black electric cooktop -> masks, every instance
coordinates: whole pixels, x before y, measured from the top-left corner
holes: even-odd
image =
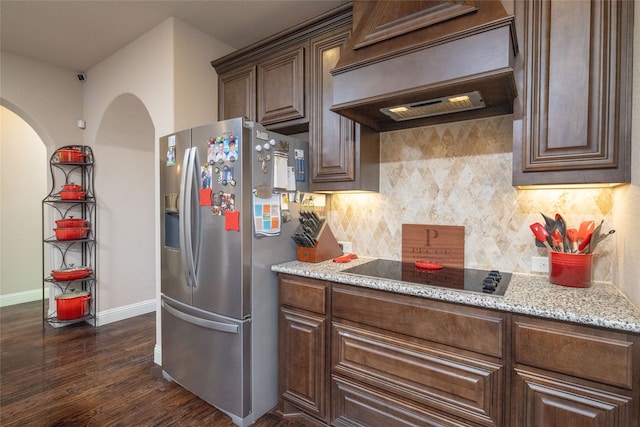
[[[450,267],[446,266],[438,270],[429,270],[417,268],[414,263],[380,259],[377,259],[366,263],[343,270],[341,272],[383,279],[407,282],[416,284],[432,286],[500,296],[504,295],[512,275],[511,273],[506,273],[495,270],[484,270]]]

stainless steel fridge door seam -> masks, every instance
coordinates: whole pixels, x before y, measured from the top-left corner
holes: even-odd
[[[204,319],[184,313],[171,306],[163,300],[161,303],[162,307],[170,314],[186,322],[209,329],[210,329],[222,332],[237,334],[239,333],[239,327],[236,325],[222,323]]]

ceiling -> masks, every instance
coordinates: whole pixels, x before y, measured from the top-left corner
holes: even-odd
[[[240,49],[349,2],[349,0],[177,0],[170,1],[156,0],[0,0],[0,39],[2,50],[80,72],[85,71],[172,16],[208,34],[212,37],[236,49]]]

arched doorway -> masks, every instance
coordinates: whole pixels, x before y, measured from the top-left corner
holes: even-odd
[[[41,299],[43,282],[42,217],[42,199],[47,195],[48,159],[45,144],[32,127],[21,117],[10,109],[0,105],[0,275],[0,306],[12,305]],[[48,251],[44,254],[45,264],[45,271],[48,271]],[[45,211],[45,224],[49,223]]]
[[[148,111],[139,98],[130,94],[123,94],[114,99],[105,111],[97,131],[94,150],[96,160],[95,179],[95,188],[98,205],[97,232],[98,280],[97,284],[99,325],[155,310],[155,138],[155,129]]]

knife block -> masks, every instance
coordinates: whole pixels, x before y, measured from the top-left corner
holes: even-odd
[[[320,230],[316,239],[317,241],[314,247],[297,247],[297,261],[316,263],[337,257],[344,254],[328,225],[325,221]]]

